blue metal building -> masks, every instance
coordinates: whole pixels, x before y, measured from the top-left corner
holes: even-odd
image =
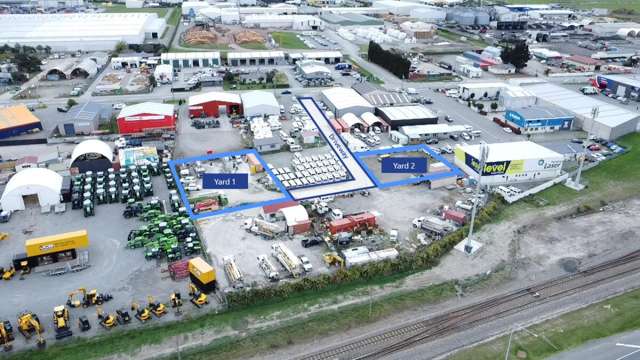
[[[575,116],[571,113],[562,109],[554,107],[536,105],[527,107],[507,109],[505,115],[505,119],[520,129],[523,134],[528,133],[552,132],[559,130],[567,130],[571,129]]]

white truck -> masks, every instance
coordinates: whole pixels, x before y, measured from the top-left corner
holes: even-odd
[[[265,275],[270,281],[278,281],[279,279],[279,273],[276,268],[270,261],[267,257],[266,255],[260,255],[257,257],[258,263],[258,265]]]
[[[252,218],[245,220],[244,225],[245,230],[255,234],[264,236],[269,238],[273,238],[283,232],[284,232],[284,228],[280,224],[269,222],[265,220],[258,218]]]
[[[292,251],[283,244],[279,242],[275,242],[277,243],[272,244],[272,254],[292,276],[292,277],[297,278],[302,274],[303,268],[302,263],[299,257],[295,255]]]

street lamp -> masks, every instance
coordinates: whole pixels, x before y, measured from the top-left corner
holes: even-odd
[[[486,162],[489,154],[489,147],[484,141],[480,143],[480,162],[478,172],[478,180],[476,184],[476,188],[474,194],[469,231],[464,249],[464,252],[468,254],[472,254],[474,249],[473,244],[473,232],[479,197],[481,189],[481,181]]]

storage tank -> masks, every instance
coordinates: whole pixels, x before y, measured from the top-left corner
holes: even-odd
[[[475,13],[467,11],[462,11],[464,12],[460,12],[456,13],[456,15],[454,19],[459,25],[466,26],[470,26],[475,24],[475,20],[476,18]]]
[[[489,14],[483,12],[480,12],[476,13],[475,21],[475,25],[484,26],[488,26],[490,22],[490,18]]]

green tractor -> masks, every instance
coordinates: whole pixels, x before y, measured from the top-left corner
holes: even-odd
[[[93,202],[91,200],[87,199],[86,201],[85,199],[83,203],[84,217],[94,216],[95,215],[94,206]]]

